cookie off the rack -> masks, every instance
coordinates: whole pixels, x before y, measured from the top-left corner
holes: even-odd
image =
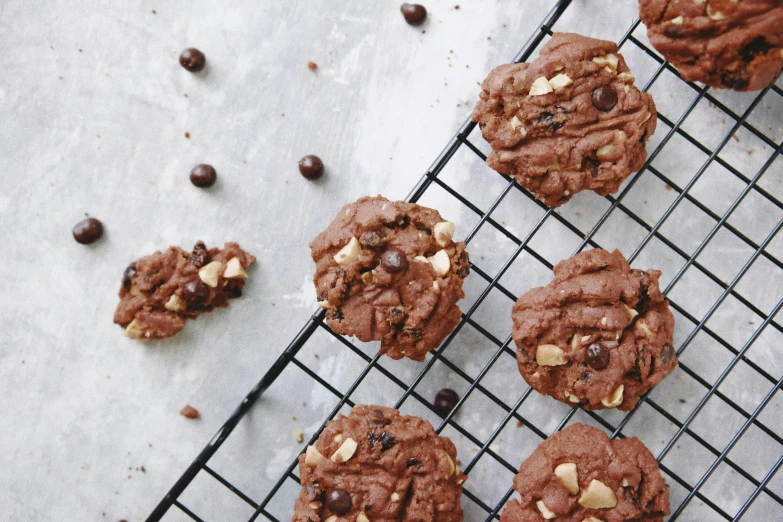
[[[635,87],[634,78],[615,44],[570,33],[555,33],[534,62],[502,65],[494,69],[483,82],[479,101],[472,114],[492,148],[486,163],[500,173],[512,177],[547,205],[555,207],[564,204],[578,191],[591,190],[603,195],[616,192],[625,178],[642,167],[646,158],[645,143],[655,131],[657,118],[653,98]]]
[[[295,504],[293,522],[311,522],[317,520],[325,522],[351,521],[364,522],[402,520],[429,522],[458,522],[464,520],[460,504],[462,485],[467,478],[457,466],[456,448],[449,438],[438,436],[429,422],[418,417],[400,415],[397,410],[380,406],[356,405],[349,416],[341,416],[327,424],[314,446],[310,446],[298,459],[302,489]]]
[[[222,249],[216,248],[209,249],[199,240],[191,252],[187,252],[176,246],[143,257],[132,263],[125,269],[119,294],[120,300],[114,315],[114,322],[125,328],[126,336],[136,339],[170,338],[183,328],[186,318],[194,318],[217,307],[228,307],[228,299],[241,296],[247,274],[245,270],[255,262],[255,257],[241,249],[237,243],[227,242]]]
[[[512,310],[513,328],[512,335],[517,347],[517,359],[520,372],[529,385],[540,392],[572,406],[593,410],[608,408],[633,409],[640,396],[664,379],[677,365],[677,357],[672,343],[674,318],[658,286],[659,270],[633,270],[619,251],[611,253],[601,249],[594,249],[579,254],[554,266],[554,280],[547,286],[532,289],[519,298]]]
[[[717,0],[703,1],[681,0],[640,0],[640,18],[647,27],[650,42],[663,56],[677,68],[682,78],[688,81],[698,81],[717,88],[727,88],[740,91],[759,90],[769,86],[779,74],[783,66],[783,2],[776,0]]]
[[[460,311],[455,303],[464,296],[463,281],[469,272],[469,262],[464,243],[452,241],[455,225],[443,219],[436,210],[407,202],[393,201],[379,197],[365,197],[343,207],[327,229],[317,236],[310,245],[312,257],[316,264],[314,281],[320,306],[326,310],[326,321],[334,332],[354,336],[363,341],[381,341],[381,352],[394,359],[405,357],[421,361],[429,350],[436,348],[460,321]]]
[[[521,500],[511,500],[501,515],[501,522],[538,522],[551,519],[580,522],[612,522],[635,521],[660,522],[670,511],[668,490],[654,457],[638,438],[610,440],[601,430],[576,423],[547,438],[523,463],[514,479],[514,489],[520,494]]]

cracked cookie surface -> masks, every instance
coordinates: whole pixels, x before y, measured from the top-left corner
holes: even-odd
[[[501,515],[501,522],[538,522],[551,519],[566,522],[661,522],[670,511],[668,489],[660,473],[658,462],[640,440],[634,437],[611,440],[601,431],[595,428],[576,423],[547,438],[523,463],[514,479],[514,489],[521,495],[521,500],[511,500]]]
[[[418,417],[400,415],[396,409],[369,405],[356,405],[349,416],[341,416],[329,422],[315,444],[298,458],[302,488],[294,509],[293,522],[389,522],[393,521],[440,522],[458,522],[464,520],[460,504],[462,485],[467,478],[456,465],[457,458],[455,446],[448,438],[438,436],[429,422]]]
[[[171,337],[184,327],[186,318],[194,319],[201,313],[210,311],[216,307],[228,307],[228,299],[241,296],[247,274],[244,270],[255,262],[255,257],[241,249],[237,243],[227,242],[222,249],[216,248],[209,249],[199,240],[191,253],[175,246],[143,257],[132,263],[126,268],[119,293],[120,300],[114,315],[114,322],[125,328],[126,336],[137,339],[150,339]]]
[[[647,28],[649,41],[666,59],[674,65],[685,80],[698,81],[710,86],[745,91],[763,89],[772,83],[783,67],[783,3],[778,0],[661,0],[640,0],[640,18]]]
[[[317,236],[310,245],[312,257],[316,264],[314,280],[319,304],[326,309],[326,322],[334,332],[354,336],[363,341],[381,341],[381,352],[394,359],[405,357],[421,361],[429,350],[436,348],[460,321],[460,311],[455,303],[464,296],[462,288],[463,280],[469,273],[469,262],[464,243],[453,241],[454,224],[444,220],[436,210],[402,201],[392,201],[379,197],[365,197],[343,207],[327,229]]]
[[[650,95],[639,91],[634,85],[634,78],[614,43],[569,33],[555,33],[532,63],[502,65],[494,69],[483,82],[479,101],[473,112],[473,120],[479,123],[484,137],[492,147],[486,163],[501,174],[510,176],[549,206],[560,206],[581,190],[591,190],[603,195],[616,192],[625,178],[642,167],[646,158],[645,143],[655,131],[657,119],[655,105]]]
[[[609,252],[595,248],[558,263],[554,268],[554,279],[549,285],[532,289],[518,299],[512,310],[513,329],[512,334],[517,347],[517,360],[520,373],[531,387],[564,403],[590,410],[609,408],[632,409],[640,396],[664,379],[678,364],[673,343],[674,318],[658,286],[659,270],[633,270],[619,251]]]

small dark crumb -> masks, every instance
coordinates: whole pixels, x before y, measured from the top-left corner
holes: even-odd
[[[305,407],[307,406],[307,402],[302,402],[302,406]]]
[[[72,234],[76,241],[82,244],[89,244],[94,242],[101,238],[104,232],[103,226],[101,222],[95,218],[89,217],[79,222],[73,227]]]
[[[297,420],[295,416],[292,416],[292,420],[295,421]]]
[[[284,117],[285,115],[284,111],[283,113],[282,111],[280,114],[281,117]]]
[[[459,6],[458,4],[454,6],[455,11],[456,10],[459,10],[460,8],[460,4]]]
[[[317,63],[313,62],[314,61],[309,61],[307,65],[307,66],[309,70],[313,71],[317,70],[318,66]]]
[[[188,139],[190,138],[190,133],[186,131],[184,134],[184,137]]]
[[[186,93],[184,93],[184,97],[188,97],[188,94]]]
[[[123,519],[118,522],[127,522],[127,520]]]
[[[665,185],[665,190],[670,191],[674,189],[670,186],[671,185],[666,184]]]
[[[735,135],[732,135],[732,137],[736,142],[740,142],[739,136],[737,134],[733,134]]]
[[[143,466],[141,466],[140,470],[142,471],[140,472],[146,473],[145,467]]]
[[[153,9],[151,12],[153,13],[151,14],[156,14],[156,10]]]
[[[492,40],[492,38],[493,37],[489,36],[488,35],[487,40]]]
[[[319,355],[318,354],[314,354],[314,356],[316,359],[320,359]]]
[[[77,50],[80,52],[80,53],[84,51],[80,48],[80,49]]]
[[[180,412],[181,415],[187,418],[192,419],[196,419],[200,418],[200,414],[196,409],[189,405],[186,405]]]
[[[523,422],[518,420],[517,422],[517,426],[518,428],[522,428],[524,426]]]
[[[679,401],[681,404],[685,404],[687,401],[684,399],[679,399]]]

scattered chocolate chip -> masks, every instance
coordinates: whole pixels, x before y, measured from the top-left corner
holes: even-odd
[[[184,134],[184,137],[187,139],[191,138],[190,137],[190,133],[186,131]]]
[[[682,37],[684,33],[683,27],[681,25],[671,24],[665,27],[663,31],[664,35],[670,38],[675,39]]]
[[[661,353],[660,358],[663,364],[667,364],[675,355],[675,351],[673,345],[667,343],[662,349]]]
[[[423,331],[422,328],[404,328],[402,332],[404,336],[406,336],[416,340],[420,339],[423,335]]]
[[[186,405],[180,412],[181,415],[187,418],[192,419],[197,419],[201,417],[198,411],[190,405]]]
[[[418,26],[424,23],[427,17],[427,11],[425,7],[419,4],[402,3],[400,10],[405,20],[409,25]]]
[[[407,260],[404,253],[397,249],[388,249],[381,257],[380,264],[383,269],[390,273],[398,273],[405,270],[408,265]]]
[[[102,237],[104,231],[102,223],[97,219],[90,217],[78,222],[73,228],[72,233],[74,238],[78,243],[85,244],[90,244],[96,241]]]
[[[612,110],[616,106],[618,99],[616,91],[610,86],[602,86],[595,89],[592,94],[592,102],[595,108],[600,111],[605,112]]]
[[[407,459],[406,463],[406,467],[413,467],[413,466],[417,467],[421,466],[421,462],[417,459],[415,457],[411,457]]]
[[[122,282],[123,287],[127,288],[131,287],[132,277],[136,272],[136,262],[132,262],[132,263],[128,265],[123,273]]]
[[[395,325],[400,325],[405,318],[405,313],[403,309],[399,307],[396,307],[389,310],[389,320],[390,324]]]
[[[444,417],[448,415],[454,408],[459,400],[459,395],[453,390],[445,388],[437,392],[433,405],[437,413]]]
[[[610,357],[609,351],[597,343],[593,343],[586,349],[586,363],[592,368],[596,370],[602,370],[608,365]]]
[[[316,62],[310,61],[307,65],[309,70],[313,71],[317,70],[318,66]]]
[[[368,420],[368,424],[372,425],[376,425],[385,426],[390,424],[392,420],[386,419],[381,410],[375,409],[377,410],[373,410],[372,418]]]
[[[344,314],[339,310],[335,310],[331,312],[332,318],[339,321],[344,319]]]
[[[739,54],[745,62],[751,62],[756,56],[766,54],[773,46],[768,43],[763,36],[758,36],[740,49]]]
[[[193,279],[184,285],[182,292],[180,297],[186,302],[188,306],[199,306],[204,304],[210,298],[210,288],[199,279]]]
[[[182,67],[191,72],[198,72],[204,69],[206,62],[205,55],[199,50],[195,48],[190,48],[183,50],[179,57],[179,62]]]
[[[190,180],[193,185],[203,188],[211,187],[216,182],[217,176],[215,169],[211,165],[205,164],[198,164],[190,171]]]
[[[395,443],[394,438],[386,432],[384,431],[377,435],[375,434],[375,430],[371,430],[368,434],[368,444],[370,448],[374,448],[376,443],[381,443],[381,451],[384,452],[391,448]]]
[[[324,170],[324,166],[321,159],[315,155],[306,155],[300,159],[298,165],[301,175],[310,180],[314,180],[320,178],[323,174]]]
[[[583,170],[589,171],[593,178],[597,178],[599,174],[599,169],[600,163],[597,159],[588,158],[584,160],[583,166]]]
[[[729,88],[736,90],[743,90],[747,88],[749,81],[746,77],[743,76],[744,73],[740,71],[736,72],[730,72],[729,71],[721,73],[721,80],[724,85]]]
[[[343,516],[350,511],[352,504],[352,499],[347,491],[337,488],[339,489],[332,489],[327,492],[325,500],[325,504],[328,510],[339,516]]]
[[[359,241],[364,248],[377,249],[383,247],[384,243],[384,237],[381,232],[377,231],[367,231],[360,236]]]
[[[194,246],[192,252],[188,256],[188,261],[192,264],[197,268],[200,268],[207,264],[209,259],[209,252],[204,242],[199,240]]]

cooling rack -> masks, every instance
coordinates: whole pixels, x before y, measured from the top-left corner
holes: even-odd
[[[487,146],[473,122],[465,122],[407,198],[437,208],[446,217],[458,216],[472,260],[459,327],[422,363],[392,361],[374,354],[378,345],[367,345],[333,334],[324,321],[324,311],[317,311],[149,516],[148,520],[289,520],[300,483],[293,451],[283,462],[259,462],[242,455],[227,459],[233,466],[213,464],[232,433],[266,390],[278,386],[293,391],[291,371],[332,398],[325,417],[317,417],[320,425],[359,402],[381,402],[427,418],[457,445],[463,469],[469,476],[462,498],[467,520],[494,520],[513,493],[510,482],[521,461],[548,435],[577,420],[601,428],[613,437],[638,436],[654,451],[671,491],[672,520],[783,520],[783,478],[775,480],[783,461],[783,356],[783,330],[779,316],[783,301],[783,176],[783,92],[778,83],[758,93],[728,93],[685,82],[647,43],[643,27],[636,19],[618,43],[640,86],[654,95],[658,108],[658,130],[648,145],[649,158],[639,173],[626,181],[618,195],[602,197],[580,194],[559,210],[548,209],[517,184],[485,166]],[[675,340],[680,367],[630,412],[575,410],[539,395],[526,386],[517,373],[508,315],[513,303],[524,290],[549,282],[553,264],[588,247],[619,248],[634,266],[663,269],[662,285],[676,316]],[[554,6],[514,60],[525,61],[553,34],[572,1],[561,0]],[[353,372],[342,372],[338,383],[313,348],[326,345],[352,359]],[[438,416],[432,406],[433,392],[447,384],[460,392],[459,404],[446,418]],[[313,428],[312,442],[321,432]]]

